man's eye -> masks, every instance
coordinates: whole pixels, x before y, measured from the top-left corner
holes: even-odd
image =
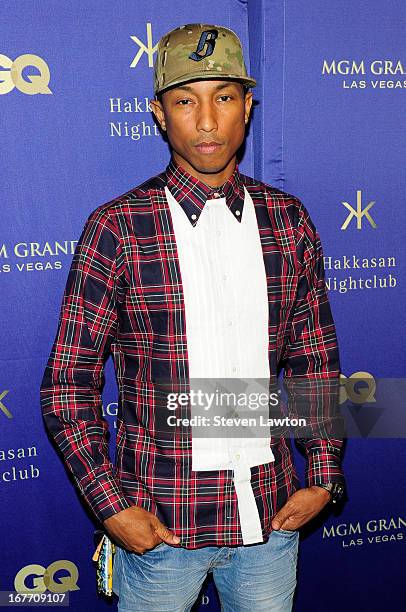
[[[222,95],[221,94],[220,98],[227,98],[232,99],[232,97],[230,95],[226,94]]]
[[[183,102],[187,102],[186,103],[190,101],[189,99],[182,99],[178,101],[177,100],[177,104],[184,105]]]

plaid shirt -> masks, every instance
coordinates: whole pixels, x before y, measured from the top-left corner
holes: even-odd
[[[189,547],[242,545],[242,539],[232,470],[193,471],[190,428],[168,432],[163,425],[159,381],[164,379],[183,386],[188,379],[188,361],[184,299],[175,238],[165,190],[166,185],[194,225],[207,199],[218,191],[232,211],[243,206],[245,185],[255,206],[267,280],[269,304],[269,362],[271,375],[278,376],[283,368],[285,378],[337,380],[340,370],[336,334],[327,296],[319,236],[299,198],[242,174],[237,165],[232,176],[219,188],[213,189],[189,174],[171,158],[165,171],[90,212],[76,247],[63,296],[57,332],[41,383],[41,404],[44,423],[57,445],[81,493],[100,522],[133,504],[151,511],[181,539],[180,546]],[[251,482],[260,516],[264,541],[270,536],[272,518],[300,485],[294,466],[289,438],[281,437],[270,445],[276,461],[251,467]],[[342,438],[311,437],[297,441],[306,450],[306,486],[329,482],[345,482],[341,467]],[[115,462],[109,459],[106,421],[101,414],[101,394],[104,383],[104,360],[112,353],[119,390]]]

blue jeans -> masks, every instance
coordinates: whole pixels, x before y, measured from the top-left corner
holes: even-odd
[[[299,538],[299,531],[273,530],[266,543],[260,543],[247,546],[227,547],[210,546],[197,549],[187,549],[162,543],[141,555],[117,546],[113,566],[113,591],[119,597],[118,612],[152,611],[159,612],[188,612],[197,599],[207,573],[212,571],[223,612],[288,612],[292,610],[292,602],[296,584],[296,574]]]

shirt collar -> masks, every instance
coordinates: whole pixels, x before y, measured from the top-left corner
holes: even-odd
[[[241,223],[245,195],[240,173],[237,164],[232,175],[220,187],[211,187],[209,186],[192,175],[184,168],[174,160],[172,155],[170,161],[165,170],[166,180],[167,186],[173,196],[181,206],[192,225],[196,225],[207,199],[222,197],[226,197],[226,203],[235,218]]]

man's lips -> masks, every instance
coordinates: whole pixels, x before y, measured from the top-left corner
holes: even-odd
[[[200,151],[199,152],[206,154],[209,154],[215,152],[222,146],[221,143],[218,143],[214,141],[210,141],[212,142],[204,142],[194,146]]]

